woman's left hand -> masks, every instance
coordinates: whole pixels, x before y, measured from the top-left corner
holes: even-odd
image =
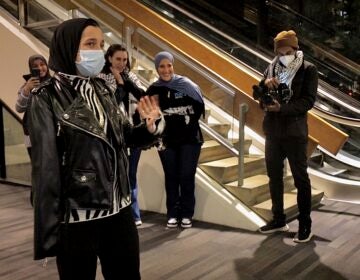
[[[141,119],[145,119],[148,131],[151,133],[154,133],[156,129],[155,121],[160,118],[161,114],[159,107],[158,107],[156,99],[152,96],[151,97],[147,96],[143,96],[138,103],[137,109],[140,115]]]

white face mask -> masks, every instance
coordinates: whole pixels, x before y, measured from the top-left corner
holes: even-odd
[[[289,64],[295,59],[295,55],[293,53],[292,55],[288,55],[280,56],[279,59],[282,64],[286,67],[288,67]]]
[[[77,69],[82,76],[87,77],[94,77],[98,75],[101,71],[105,63],[105,61],[104,54],[102,50],[80,50],[80,62],[76,62],[76,65]]]

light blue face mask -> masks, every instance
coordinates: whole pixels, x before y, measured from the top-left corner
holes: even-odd
[[[76,67],[80,75],[86,77],[94,77],[98,75],[101,71],[104,65],[105,65],[105,61],[104,54],[102,50],[80,50],[80,62],[76,62]]]

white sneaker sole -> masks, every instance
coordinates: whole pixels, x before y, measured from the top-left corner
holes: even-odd
[[[181,224],[181,227],[184,228],[191,228],[192,226],[192,224]]]
[[[305,243],[310,241],[313,236],[313,233],[310,233],[307,239],[301,240],[300,241],[296,235],[293,240],[293,241],[297,243]]]
[[[285,232],[289,231],[289,227],[286,223],[286,225],[280,228],[273,229],[265,231],[261,231],[263,230],[259,229],[259,232],[266,234],[270,233],[279,232]]]
[[[167,224],[167,227],[170,228],[174,228],[178,227],[178,224]]]

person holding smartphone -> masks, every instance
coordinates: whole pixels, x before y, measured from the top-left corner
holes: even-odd
[[[32,94],[31,92],[36,88],[43,82],[51,77],[46,59],[42,55],[36,54],[29,57],[28,62],[30,74],[22,75],[26,82],[21,86],[18,92],[18,96],[15,108],[18,113],[24,113],[23,120],[23,125],[25,140],[25,145],[31,159],[31,146],[27,122],[27,114],[26,112],[31,100]]]

